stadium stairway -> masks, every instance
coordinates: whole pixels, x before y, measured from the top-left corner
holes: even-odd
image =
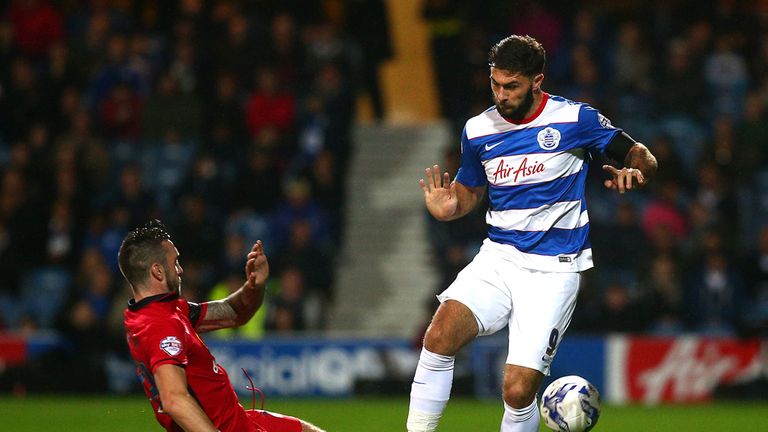
[[[337,270],[336,299],[331,311],[328,324],[331,331],[364,336],[384,336],[407,337],[413,336],[426,317],[426,301],[438,282],[438,275],[433,265],[427,232],[427,217],[423,204],[423,195],[418,183],[426,167],[441,161],[444,145],[450,141],[447,127],[440,122],[417,126],[361,125],[355,128],[355,152],[352,157],[347,186],[347,231]]]

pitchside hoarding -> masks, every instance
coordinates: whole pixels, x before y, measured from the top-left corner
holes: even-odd
[[[296,339],[267,339],[259,341],[209,341],[208,345],[219,364],[227,370],[236,391],[241,394],[249,394],[244,388],[250,384],[240,368],[246,370],[256,386],[260,387],[265,394],[277,396],[349,396],[353,394],[355,383],[361,380],[372,380],[401,379],[406,376],[412,377],[419,354],[413,349],[409,341],[397,339]]]
[[[631,403],[655,404],[662,403],[692,403],[710,400],[719,387],[754,382],[761,378],[768,378],[768,342],[757,339],[718,338],[697,336],[659,337],[634,337],[616,335],[605,338],[570,336],[562,342],[552,366],[551,375],[545,381],[541,389],[557,377],[573,374],[585,377],[598,387],[604,400],[616,404]],[[507,349],[506,338],[478,339],[473,351],[476,395],[487,397],[498,397],[501,388],[502,370]],[[763,397],[768,399],[768,389]]]
[[[605,337],[587,337],[571,335],[562,342],[552,366],[551,376],[546,379],[541,389],[557,377],[573,374],[585,377],[598,387],[604,399],[611,403],[694,403],[711,399],[717,389],[733,385],[756,383],[761,397],[768,399],[768,391],[759,386],[760,379],[768,379],[768,340],[723,338],[695,336],[663,337],[632,337],[621,335]],[[249,382],[239,368],[246,368],[256,385],[272,396],[316,396],[341,397],[354,395],[356,383],[363,381],[383,383],[397,381],[407,384],[412,379],[419,352],[406,339],[343,339],[323,337],[319,338],[279,338],[256,341],[231,341],[209,340],[208,344],[219,363],[226,368],[236,390],[243,395],[249,394],[245,389]],[[472,374],[476,391],[477,396],[499,398],[503,367],[507,352],[507,339],[505,333],[493,336],[478,338],[457,362],[457,370],[462,374]],[[45,351],[61,345],[63,341],[55,337],[14,337],[0,335],[0,365],[7,367],[23,364]],[[136,387],[135,365],[128,361],[113,361],[107,365],[112,388],[120,393]]]
[[[710,400],[718,387],[753,382],[763,377],[768,377],[768,342],[757,339],[742,340],[730,338],[717,338],[693,336],[684,336],[672,338],[660,338],[615,336],[607,339],[606,395],[612,403],[624,403],[629,402],[651,404],[666,402],[699,402]],[[768,390],[763,395],[768,399]]]

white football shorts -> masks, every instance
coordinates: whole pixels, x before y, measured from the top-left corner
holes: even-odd
[[[575,307],[581,276],[578,272],[546,272],[521,268],[508,260],[494,248],[483,247],[470,264],[459,273],[456,279],[447,289],[437,296],[441,303],[450,300],[455,300],[467,306],[473,313],[478,323],[480,336],[491,335],[508,325],[509,331],[509,345],[506,363],[536,369],[547,375],[559,343],[569,324]]]

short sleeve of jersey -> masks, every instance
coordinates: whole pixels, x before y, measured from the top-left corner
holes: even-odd
[[[478,153],[470,144],[465,128],[462,134],[461,147],[461,160],[459,169],[456,175],[456,181],[466,186],[472,187],[485,186],[487,179],[484,168],[480,161]]]
[[[142,337],[140,342],[147,357],[148,367],[152,374],[154,374],[158,366],[165,364],[173,364],[181,366],[185,366],[188,361],[187,355],[188,343],[187,335],[183,325],[176,319],[170,319],[161,322],[155,321],[151,326],[147,328],[147,332]]]
[[[583,105],[579,113],[579,120],[580,134],[582,141],[582,146],[590,150],[604,153],[607,145],[614,136],[622,132],[622,130],[613,126],[608,118],[599,113],[599,111],[587,105]]]
[[[208,303],[199,303],[188,302],[189,311],[188,315],[193,328],[197,329],[199,324],[201,320],[205,315],[207,311]]]

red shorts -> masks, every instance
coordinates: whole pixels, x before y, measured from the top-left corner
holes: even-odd
[[[302,432],[302,425],[299,419],[263,410],[245,410],[246,414],[255,428],[255,432]]]

